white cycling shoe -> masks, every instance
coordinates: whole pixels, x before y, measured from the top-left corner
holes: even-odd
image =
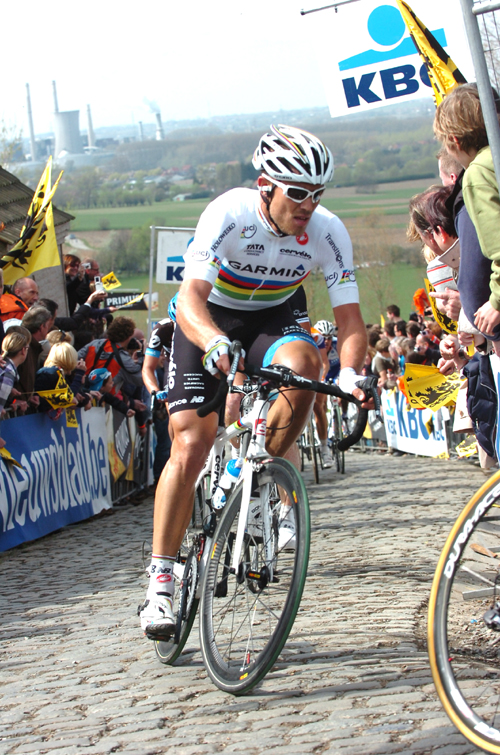
[[[278,546],[279,550],[295,550],[296,546],[296,534],[294,513],[292,508],[282,506],[278,535]]]
[[[147,599],[143,605],[139,606],[138,613],[141,620],[141,627],[146,637],[155,640],[169,640],[174,633],[176,625],[176,620],[173,613],[173,598],[156,595],[153,599]]]
[[[321,457],[321,464],[324,469],[330,468],[334,465],[334,461],[331,449],[327,447],[321,447],[320,451]]]

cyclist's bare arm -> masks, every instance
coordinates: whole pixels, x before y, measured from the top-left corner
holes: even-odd
[[[359,304],[355,303],[341,305],[333,308],[333,313],[338,330],[337,339],[338,337],[337,348],[341,362],[341,369],[348,368],[352,368],[359,374],[363,366],[368,344],[366,329],[361,313]],[[352,392],[358,399],[363,400],[364,396],[363,392],[358,389]],[[363,408],[373,408],[370,401],[370,405]]]
[[[159,358],[155,356],[145,355],[142,371],[142,376],[145,386],[149,393],[158,392],[160,388],[157,381],[155,372],[159,363]]]

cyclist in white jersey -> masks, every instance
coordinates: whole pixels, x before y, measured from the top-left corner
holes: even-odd
[[[172,607],[174,561],[190,519],[196,479],[213,443],[219,422],[216,412],[201,420],[196,413],[197,406],[211,399],[217,389],[219,372],[229,373],[228,347],[234,338],[241,340],[249,362],[263,364],[282,363],[307,378],[319,379],[323,365],[314,341],[295,321],[288,300],[315,266],[323,271],[338,329],[338,348],[341,361],[340,387],[364,400],[363,393],[356,386],[368,346],[354,274],[351,241],[342,221],[319,205],[325,185],[333,177],[333,159],[329,149],[313,135],[293,127],[273,126],[261,139],[252,162],[260,172],[256,190],[234,189],[217,198],[206,208],[199,221],[193,243],[186,254],[186,267],[177,305],[177,321],[169,370],[169,407],[174,436],[170,459],[163,472],[156,490],[152,563],[146,600],[140,613],[142,627],[147,637],[157,640],[171,636],[174,626]],[[309,415],[314,394],[290,390],[278,397],[269,415],[265,447],[272,455],[285,456],[299,435]]]

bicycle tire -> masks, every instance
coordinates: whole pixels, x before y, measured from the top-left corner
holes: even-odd
[[[339,405],[335,404],[332,408],[333,430],[333,438],[334,448],[337,470],[340,474],[345,474],[345,452],[339,450],[338,446],[339,442],[343,439],[341,410]]]
[[[289,461],[279,458],[264,460],[254,474],[253,493],[258,489],[266,501],[271,533],[269,540],[273,558],[265,564],[264,538],[246,533],[237,574],[231,573],[232,548],[236,535],[242,495],[242,483],[237,486],[228,502],[215,534],[202,592],[200,612],[200,642],[204,662],[211,679],[222,690],[238,696],[247,692],[260,682],[276,661],[291,630],[301,599],[307,571],[310,540],[310,519],[307,495],[302,479]],[[296,525],[296,551],[278,549],[278,521],[281,504],[277,485],[287,492],[294,512]],[[255,575],[269,575],[276,566],[273,579],[258,581]]]
[[[500,552],[500,470],[476,492],[458,517],[446,541],[435,572],[429,604],[428,621],[428,651],[434,683],[444,709],[455,726],[470,742],[488,752],[500,755],[500,663],[500,633],[487,627],[483,617],[493,600],[500,599],[500,572],[495,563]]]
[[[312,416],[308,423],[308,432],[310,440],[311,458],[313,466],[314,480],[316,484],[319,484],[320,479],[319,472],[321,461],[318,447],[317,447],[315,438],[314,423]]]
[[[187,556],[184,568],[184,572],[178,588],[175,593],[174,614],[177,618],[176,630],[173,636],[168,640],[155,641],[155,651],[160,662],[167,665],[173,664],[183,650],[191,631],[195,618],[199,602],[196,593],[198,582],[198,563],[194,546]]]

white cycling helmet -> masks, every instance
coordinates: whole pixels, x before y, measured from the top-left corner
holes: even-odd
[[[332,152],[318,138],[307,132],[296,128],[282,125],[275,126],[271,124],[271,132],[263,135],[255,152],[252,161],[253,165],[257,170],[261,170],[271,178],[283,181],[297,181],[314,185],[325,184],[332,179],[334,168]]]
[[[335,334],[335,329],[332,323],[326,320],[320,320],[313,326],[319,333],[325,337],[333,337]]]

